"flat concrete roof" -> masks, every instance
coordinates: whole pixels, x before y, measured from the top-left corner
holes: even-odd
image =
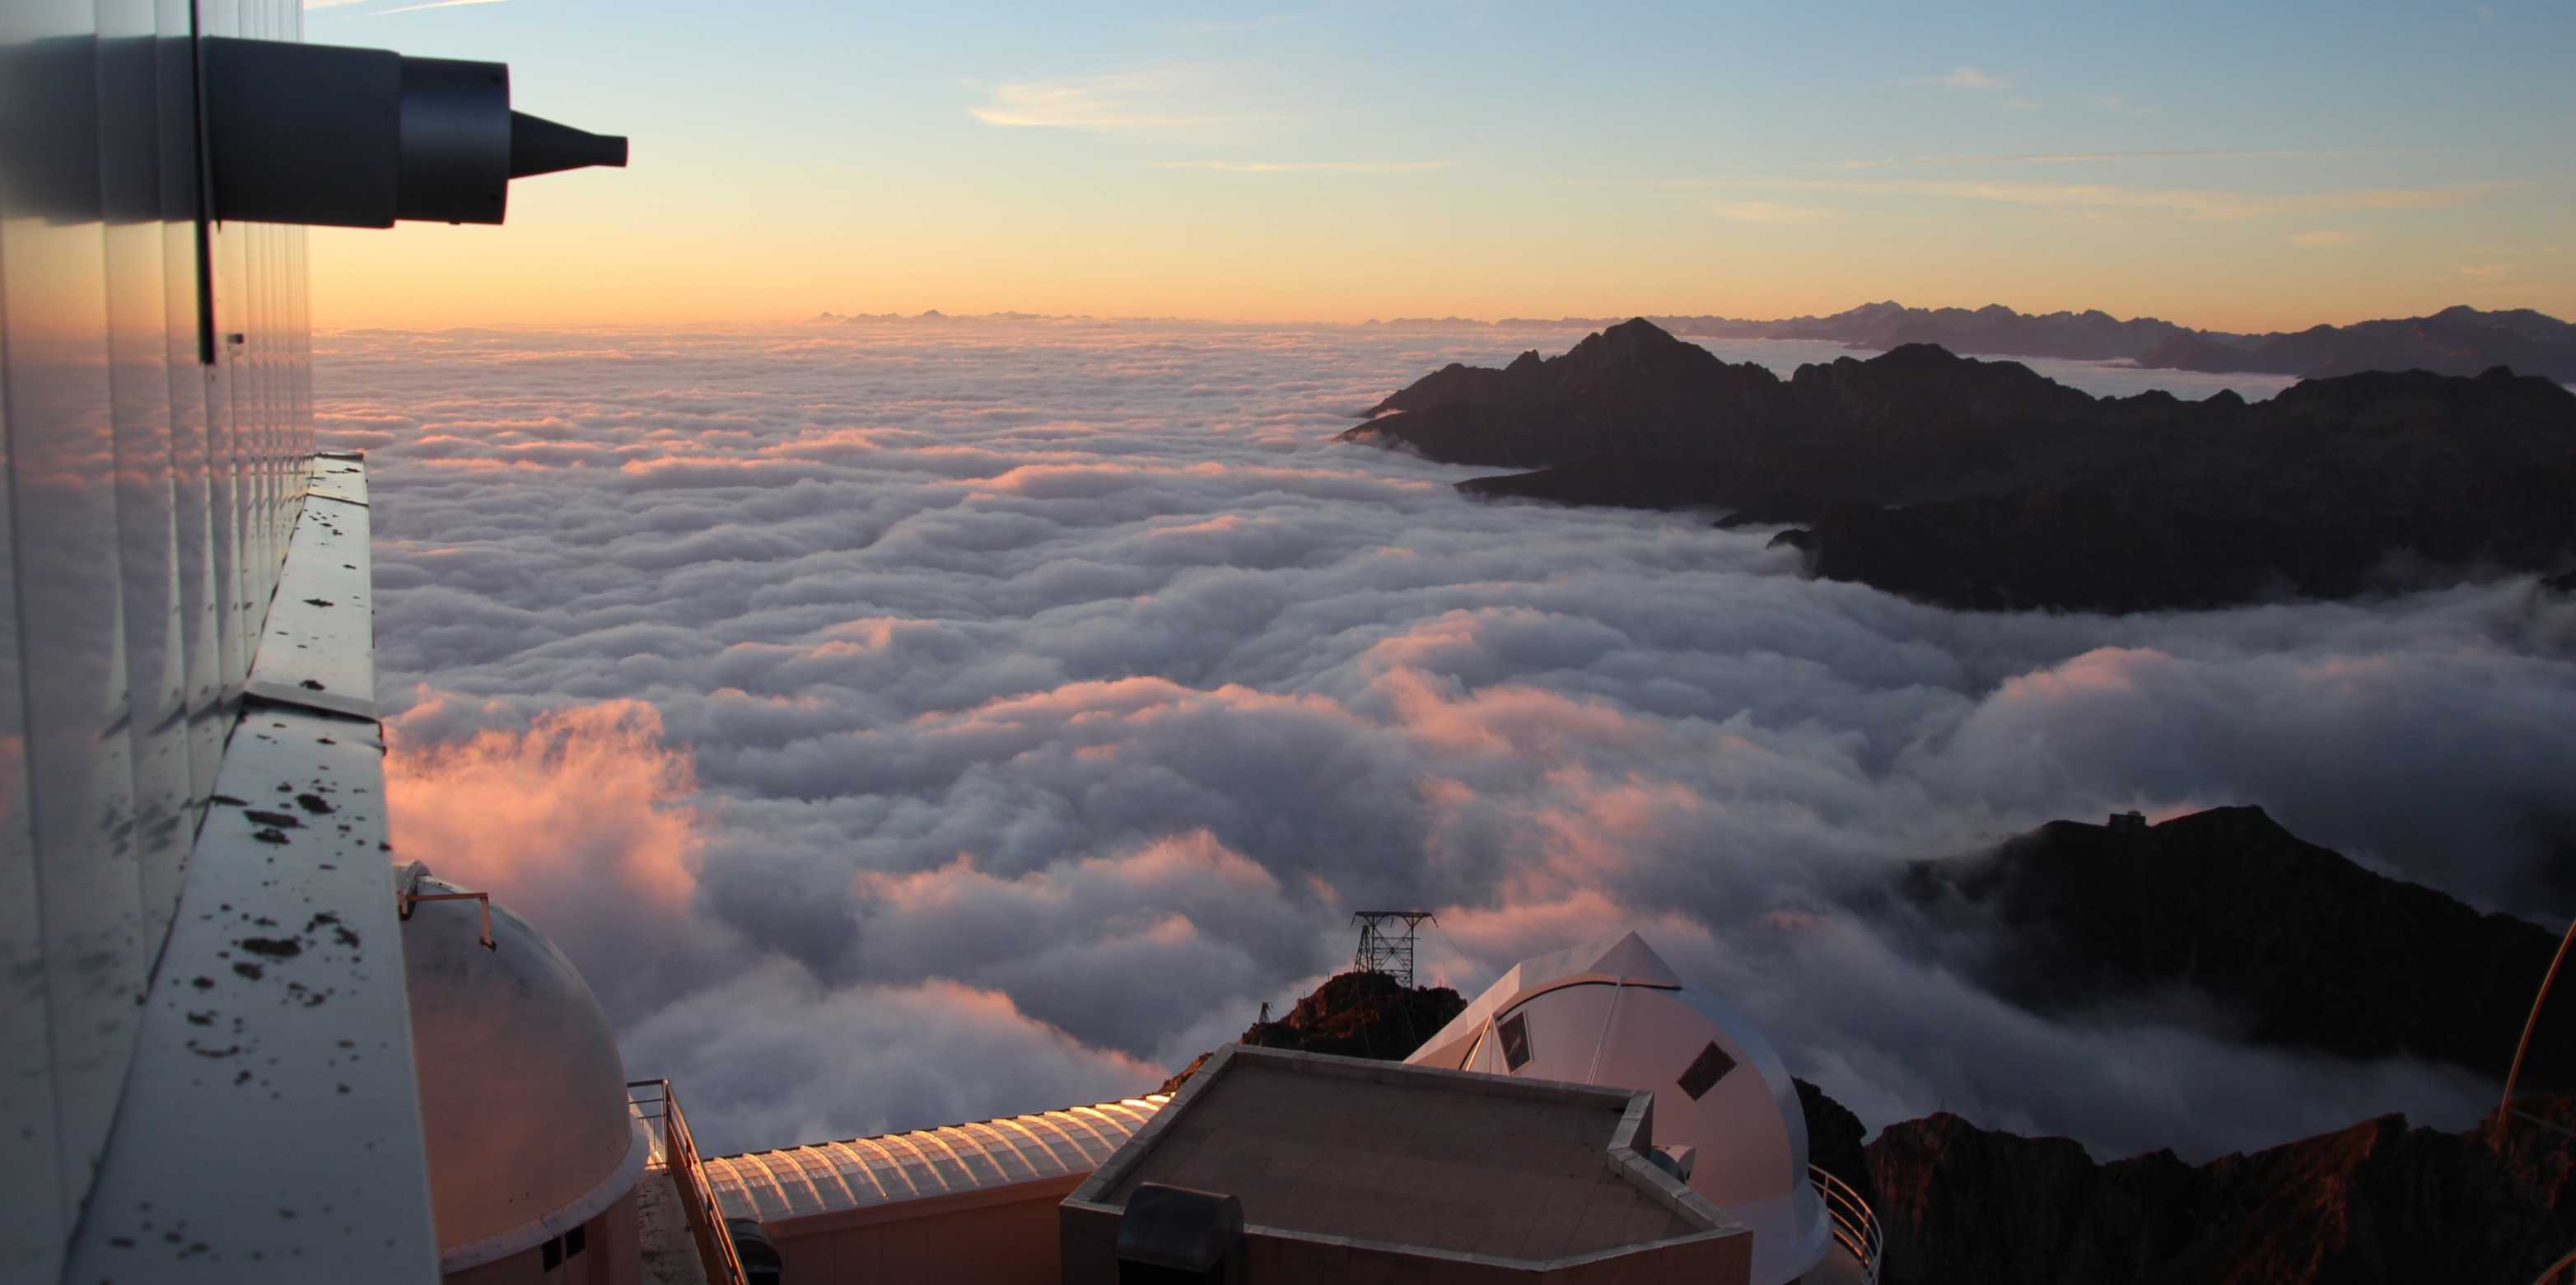
[[[1524,1262],[1558,1262],[1688,1237],[1738,1232],[1732,1221],[1636,1153],[1635,1144],[1650,1131],[1651,1094],[1231,1045],[1073,1198],[1121,1209],[1138,1184],[1152,1182],[1231,1194],[1241,1200],[1247,1225],[1280,1231]]]

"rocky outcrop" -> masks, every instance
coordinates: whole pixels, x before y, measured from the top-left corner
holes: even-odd
[[[2395,1114],[2270,1148],[2190,1165],[2166,1150],[2100,1163],[2071,1138],[2023,1136],[1981,1128],[1949,1112],[1894,1124],[1861,1146],[1862,1122],[1816,1086],[1800,1081],[1813,1161],[1862,1192],[1887,1236],[1881,1279],[1891,1285],[2019,1285],[2149,1285],[2457,1282],[2461,1285],[2526,1285],[2576,1241],[2576,1097],[2518,1097],[2514,1115],[2458,1134],[2416,1127]]]
[[[1353,971],[1335,975],[1299,1001],[1282,1019],[1249,1025],[1237,1042],[1250,1045],[1382,1060],[1401,1060],[1465,1008],[1464,999],[1449,987],[1407,987],[1383,972]],[[1201,1054],[1155,1091],[1172,1093],[1204,1065],[1210,1054]]]
[[[1385,972],[1353,971],[1332,976],[1278,1020],[1251,1025],[1239,1042],[1265,1047],[1384,1060],[1401,1060],[1462,1011],[1466,1003],[1456,990],[1446,987],[1406,987]]]
[[[1976,942],[1968,955],[1949,960],[2013,1002],[2055,1017],[2185,987],[2210,1000],[2231,1038],[2352,1058],[2408,1057],[2452,1063],[2501,1080],[2537,987],[2558,947],[2557,935],[2509,915],[2476,911],[2437,891],[2370,872],[2329,849],[2303,842],[2257,807],[2227,807],[2132,827],[2053,821],[1975,857],[1918,865],[1907,874],[1903,903],[1933,929],[1929,942]],[[2523,1073],[2527,1086],[2576,1090],[2576,995],[2541,1024]]]
[[[1855,1189],[1865,1202],[1875,1204],[1874,1180],[1870,1172],[1864,1144],[1868,1130],[1858,1116],[1812,1083],[1792,1077],[1800,1099],[1808,1139],[1810,1164],[1825,1170]]]
[[[2576,558],[2576,396],[2557,384],[2496,369],[2474,378],[2377,372],[2310,381],[2258,405],[2226,393],[2193,403],[2161,393],[2097,399],[2012,363],[1969,360],[1923,344],[1801,368],[1785,381],[1760,366],[1730,364],[1639,319],[1596,333],[1555,359],[1528,352],[1502,370],[1449,366],[1390,396],[1344,440],[1405,445],[1437,460],[1532,470],[1460,484],[1472,495],[1718,511],[1803,527],[1781,542],[1804,552],[1815,573],[1966,608],[2124,611],[2208,607],[2278,597],[2338,597],[2412,586],[2428,577],[2509,571],[2562,574]]]
[[[2198,993],[2227,1037],[2354,1058],[2411,1057],[2448,1062],[2500,1076],[2557,938],[2505,914],[2482,914],[2432,890],[2380,876],[2288,832],[2257,807],[2218,808],[2161,822],[2050,823],[1976,856],[1913,866],[1881,922],[1927,930],[1914,942],[2002,995],[2053,1018],[2187,990]],[[2512,1115],[2460,1134],[2413,1127],[2394,1115],[2263,1150],[2189,1165],[2167,1150],[2099,1163],[2076,1141],[1993,1132],[1946,1113],[1891,1125],[1862,1149],[1872,1203],[1887,1233],[1886,1282],[2091,1282],[2144,1285],[2192,1282],[2527,1282],[2576,1244],[2576,1098],[2535,1093],[2576,1086],[2576,1028],[2544,1016]],[[1809,1106],[1810,1134],[1832,1135],[1830,1099]]]
[[[2542,1124],[2519,1118],[2457,1134],[2411,1127],[2394,1115],[2276,1147],[2191,1166],[2162,1151],[2104,1164],[2068,1138],[2026,1138],[1982,1129],[1948,1113],[1890,1126],[1865,1149],[1887,1245],[1883,1280],[1893,1285],[2078,1281],[2108,1285],[2158,1285],[2211,1282],[2457,1282],[2461,1285],[2523,1285],[2576,1244],[2576,1133],[2576,1098],[2518,1103]]]
[[[1198,1054],[1181,1069],[1170,1076],[1154,1089],[1153,1093],[1167,1095],[1177,1093],[1179,1089],[1199,1072],[1214,1055],[1213,1050]]]

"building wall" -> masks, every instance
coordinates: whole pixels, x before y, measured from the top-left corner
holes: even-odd
[[[781,1258],[783,1285],[839,1285],[899,1281],[915,1285],[1055,1285],[1061,1274],[1056,1206],[1082,1175],[1070,1179],[1023,1185],[1007,1199],[953,1204],[942,1209],[930,1200],[883,1208],[893,1216],[834,1224],[823,1217],[764,1225]]]
[[[584,1246],[580,1253],[560,1258],[553,1269],[545,1268],[545,1246],[533,1246],[515,1255],[442,1277],[443,1285],[636,1285],[641,1279],[641,1229],[637,1193],[631,1191],[582,1227]]]
[[[1320,1238],[1279,1236],[1252,1227],[1246,1234],[1245,1280],[1253,1285],[1271,1282],[1314,1281],[1340,1285],[1632,1285],[1650,1282],[1690,1282],[1694,1285],[1743,1285],[1749,1278],[1751,1237],[1739,1235],[1666,1244],[1559,1266],[1469,1260]],[[1118,1215],[1114,1210],[1065,1204],[1059,1214],[1062,1285],[1116,1285],[1119,1276],[1116,1254]]]
[[[14,1198],[0,1205],[0,1278],[50,1278],[77,1219],[111,1127],[134,1040],[136,1005],[177,903],[184,864],[277,575],[312,450],[302,230],[247,225],[208,229],[217,360],[200,363],[197,153],[190,0],[12,0],[0,6],[0,507],[0,1155]],[[203,32],[289,39],[301,36],[297,0],[198,0]]]

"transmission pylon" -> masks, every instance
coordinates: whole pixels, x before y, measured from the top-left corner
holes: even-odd
[[[1354,912],[1354,920],[1360,928],[1359,945],[1354,957],[1354,967],[1362,971],[1385,973],[1409,990],[1415,985],[1415,937],[1418,924],[1435,919],[1432,912],[1420,910],[1369,910]]]

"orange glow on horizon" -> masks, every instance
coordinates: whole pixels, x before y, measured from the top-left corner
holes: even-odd
[[[1276,209],[1209,199],[1167,210],[1024,210],[1025,224],[988,213],[944,219],[919,208],[835,227],[745,221],[699,197],[669,218],[639,219],[635,210],[660,206],[649,173],[520,185],[506,228],[405,224],[391,230],[315,229],[311,236],[313,315],[320,328],[792,323],[821,313],[1001,313],[1339,324],[1399,317],[1537,318],[1707,314],[1757,319],[1827,313],[1886,298],[1922,307],[2002,304],[2027,312],[2094,309],[2223,330],[2275,330],[2429,313],[2454,304],[2576,315],[2576,264],[2565,254],[2504,273],[2471,271],[2441,224],[2405,210],[2384,217],[2417,223],[2355,243],[2319,238],[2278,219],[2213,222],[2135,211],[1905,208],[1880,222],[1857,215],[1813,222],[1730,223],[1693,206],[1626,207],[1621,193],[1596,192],[1539,231],[1499,213],[1473,218],[1420,196],[1372,221],[1287,201]]]

